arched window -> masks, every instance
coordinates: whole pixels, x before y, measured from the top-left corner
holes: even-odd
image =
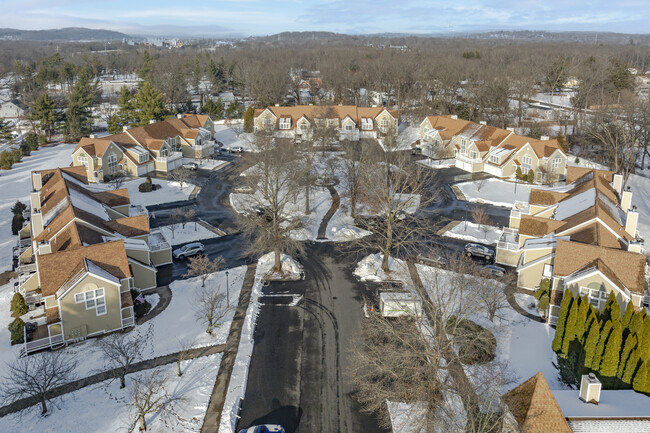
[[[522,174],[526,174],[531,170],[532,166],[532,159],[530,155],[524,155],[522,159]]]
[[[108,167],[108,173],[113,173],[117,168],[118,163],[117,158],[115,154],[110,154],[107,159]]]

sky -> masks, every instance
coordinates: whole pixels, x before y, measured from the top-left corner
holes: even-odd
[[[130,0],[0,0],[0,26],[29,30],[68,27],[102,28],[134,34],[229,36],[251,36],[268,35],[286,31],[327,31],[350,34],[391,33],[433,34],[444,33],[463,33],[493,30],[605,31],[629,33],[650,33],[650,0],[445,0],[336,0],[332,1],[266,0],[162,0],[154,1]]]

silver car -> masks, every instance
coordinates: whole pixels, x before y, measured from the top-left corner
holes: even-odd
[[[199,254],[204,254],[205,248],[203,244],[199,242],[194,242],[184,245],[179,248],[174,250],[172,254],[175,259],[181,260]]]

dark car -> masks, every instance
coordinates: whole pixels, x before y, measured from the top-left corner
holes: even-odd
[[[493,260],[495,256],[495,251],[492,249],[483,245],[479,244],[471,243],[467,243],[464,248],[464,254],[469,257],[475,257],[482,258],[489,261]]]
[[[284,428],[278,425],[267,424],[263,425],[253,426],[246,429],[240,430],[240,433],[285,433]]]
[[[503,268],[499,266],[493,265],[488,265],[484,267],[485,270],[494,276],[499,277],[503,277],[505,274],[506,270]]]

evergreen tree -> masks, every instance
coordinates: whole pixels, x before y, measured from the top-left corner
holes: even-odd
[[[136,100],[128,87],[122,86],[119,93],[117,105],[118,105],[117,122],[116,122],[119,129],[117,133],[121,132],[124,126],[134,126],[138,121],[136,114]]]
[[[601,320],[605,322],[609,320],[619,320],[619,322],[621,318],[620,311],[620,307],[616,299],[613,290],[609,295],[601,314]]]
[[[636,347],[631,352],[626,363],[623,375],[622,376],[622,381],[627,384],[631,385],[634,376],[637,370],[639,362],[639,357],[638,352]]]
[[[641,351],[640,349],[639,356],[643,361],[650,362],[650,317],[646,315],[643,321],[643,327],[641,333],[641,339],[642,345],[640,345]]]
[[[608,377],[615,377],[619,369],[619,365],[622,339],[622,330],[620,320],[616,320],[611,323],[613,323],[612,330],[609,337],[606,342],[605,348],[599,370],[601,375]]]
[[[569,313],[566,320],[565,326],[565,330],[562,341],[561,353],[557,355],[567,359],[569,352],[570,343],[575,339],[576,335],[576,321],[578,314],[578,298],[574,299],[569,308]]]
[[[650,388],[648,378],[648,368],[649,362],[643,362],[635,374],[632,382],[633,388],[635,391],[643,393],[650,393]]]
[[[578,310],[575,323],[575,332],[576,336],[575,338],[582,342],[586,331],[587,327],[587,320],[590,310],[590,305],[591,305],[586,296],[582,297],[578,297],[579,303]]]
[[[602,330],[601,330],[598,343],[595,349],[593,358],[591,363],[591,367],[593,371],[598,371],[605,351],[605,344],[609,337],[611,333],[613,327],[612,320],[606,322]]]
[[[19,293],[15,293],[12,298],[10,306],[10,310],[13,317],[21,316],[28,312],[28,308],[25,301],[23,296]]]
[[[216,102],[209,97],[205,103],[204,102],[203,108],[203,112],[210,116],[211,120],[219,120],[223,119],[224,115],[224,107],[222,101],[218,98]]]
[[[144,82],[141,86],[136,95],[136,100],[137,116],[140,125],[148,124],[151,120],[159,121],[164,119],[165,111],[163,100],[163,96],[161,92],[151,86],[148,82]]]
[[[584,367],[587,369],[592,369],[592,363],[599,339],[600,335],[600,324],[593,312],[589,321],[590,325],[587,331],[587,336],[585,340],[584,347]]]
[[[80,138],[89,134],[91,129],[92,121],[90,108],[97,100],[99,96],[99,90],[97,81],[93,82],[91,74],[83,69],[77,81],[72,88],[69,97],[68,106],[65,113],[65,132],[67,139],[77,142]]]
[[[19,344],[24,343],[24,327],[25,325],[23,320],[18,317],[8,325],[8,330],[10,331],[11,339],[12,343]]]
[[[244,118],[244,131],[248,133],[252,133],[254,130],[254,110],[253,106],[249,106],[245,113]]]
[[[242,117],[241,113],[241,109],[240,104],[236,101],[234,101],[229,104],[227,111],[226,109],[226,118],[229,119],[238,119]]]
[[[150,55],[148,51],[144,51],[142,57],[142,61],[140,69],[138,73],[139,78],[140,78],[145,82],[151,83],[153,80],[153,59],[151,55]]]
[[[49,96],[47,92],[43,92],[35,101],[30,116],[31,119],[39,122],[40,128],[47,136],[47,142],[51,141],[52,135],[56,128],[59,118],[55,101]]]
[[[642,336],[643,322],[646,315],[645,310],[643,309],[640,311],[634,313],[630,322],[629,328],[629,332],[637,335],[637,338],[640,344],[644,343],[641,341]]]
[[[625,372],[627,368],[627,365],[631,359],[632,351],[636,348],[637,344],[637,340],[636,335],[632,334],[628,334],[627,338],[625,339],[625,343],[623,347],[623,351],[621,353],[619,366],[617,376],[622,379]]]
[[[12,130],[11,125],[9,121],[5,121],[4,119],[0,118],[0,141],[9,141],[12,139],[11,128]]]
[[[632,303],[633,302],[628,302],[626,309],[621,321],[621,324],[624,330],[624,332],[629,332],[629,329],[630,325],[634,312],[634,307]]]
[[[558,314],[558,321],[556,325],[556,332],[553,341],[552,346],[552,350],[557,353],[561,351],[565,328],[566,321],[573,298],[573,294],[569,291],[565,291],[563,298],[560,305],[560,310]]]

